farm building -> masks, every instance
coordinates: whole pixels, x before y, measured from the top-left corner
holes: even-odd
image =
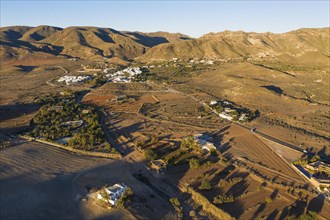
[[[224,113],[220,113],[219,116],[220,117],[228,120],[232,120],[233,118],[233,117],[223,112]]]
[[[210,101],[210,103],[211,107],[213,105],[215,105],[219,102],[217,101],[214,100]]]
[[[156,170],[158,172],[162,172],[164,171],[166,167],[166,163],[165,161],[160,159],[161,160],[154,160],[150,162],[150,168]]]
[[[105,188],[105,192],[107,195],[107,197],[105,198],[103,197],[105,196],[100,193],[98,193],[97,198],[101,200],[106,200],[112,205],[116,205],[117,202],[119,198],[120,198],[127,188],[127,186],[123,184],[119,184],[117,183],[112,186]]]
[[[208,151],[215,150],[216,148],[212,142],[209,142],[214,138],[207,136],[209,135],[203,134],[197,134],[193,136],[195,137],[194,138],[201,146],[201,148]]]

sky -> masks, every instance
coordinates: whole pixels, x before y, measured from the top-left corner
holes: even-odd
[[[63,1],[31,1],[1,0],[1,8],[0,23],[1,27],[16,25],[25,25],[29,26],[48,25],[60,27],[77,26],[88,26],[109,27],[120,31],[124,30],[150,32],[158,31],[177,32],[183,33],[193,37],[198,37],[210,32],[218,32],[226,30],[236,31],[239,30],[245,31],[281,33],[301,28],[305,28],[329,27],[330,14],[329,10],[330,6],[329,0],[321,1],[245,1],[167,1],[163,0],[153,1]]]

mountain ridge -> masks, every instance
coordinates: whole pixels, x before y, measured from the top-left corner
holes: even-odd
[[[236,31],[210,32],[198,38],[192,38],[187,35],[179,33],[171,33],[160,31],[153,32],[127,31],[118,31],[114,29],[89,26],[73,26],[65,28],[56,27],[45,25],[40,25],[35,27],[25,26],[12,26],[0,28],[0,35],[1,59],[8,59],[14,58],[18,59],[27,55],[40,54],[45,54],[53,56],[76,57],[84,59],[98,59],[104,57],[114,57],[128,61],[135,61],[147,62],[169,60],[175,57],[187,59],[196,58],[225,59],[239,58],[256,60],[261,59],[270,59],[295,61],[298,57],[303,61],[312,61],[311,57],[315,58],[314,60],[322,62],[330,57],[330,28],[303,28],[279,34],[270,32],[261,33],[253,32]]]
[[[236,31],[228,31],[213,33],[209,33],[204,35],[199,38],[163,45],[158,45],[157,47],[151,48],[144,54],[136,59],[142,61],[152,60],[157,61],[167,60],[174,57],[187,59],[194,58],[227,59],[237,58],[252,59],[256,60],[261,59],[269,59],[297,61],[298,56],[302,61],[311,60],[311,56],[323,62],[330,57],[330,28],[316,28],[314,29],[300,29],[280,34],[276,34],[269,32],[263,33]]]
[[[107,57],[116,57],[125,60],[131,60],[136,57],[143,54],[149,48],[160,44],[187,39],[191,39],[189,36],[178,33],[158,32],[144,33],[146,32],[140,32],[118,31],[114,29],[88,26],[75,26],[64,28],[43,25],[35,27],[25,26],[12,26],[0,28],[0,45],[2,50],[1,55],[2,59],[18,58],[30,54],[38,53],[43,54],[45,53],[57,56],[76,57],[88,59]]]

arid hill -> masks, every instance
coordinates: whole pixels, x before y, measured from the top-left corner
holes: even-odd
[[[235,32],[227,31],[216,33],[210,33],[198,38],[185,41],[175,42],[167,44],[159,45],[148,50],[144,55],[136,59],[142,61],[159,60],[168,60],[175,57],[180,58],[215,58],[219,59],[238,58],[258,60],[276,60],[294,62],[294,61],[305,62],[327,62],[330,55],[330,28],[321,28],[319,29],[301,29],[281,34],[268,33],[248,33],[240,31]]]
[[[233,58],[256,60],[265,60],[306,63],[327,63],[330,55],[330,28],[301,29],[281,34],[248,32],[236,31],[237,32],[228,31],[207,34],[197,39],[193,39],[186,35],[178,33],[156,32],[151,33],[119,31],[110,28],[88,27],[69,27],[64,29],[55,27],[47,26],[30,27],[24,26],[14,26],[0,28],[0,37],[1,59],[16,58],[20,58],[26,55],[59,56],[76,57],[88,59],[107,57],[115,57],[125,61],[136,59],[137,61],[150,62],[160,60],[168,60],[175,57],[180,58],[211,58],[224,59]]]
[[[24,26],[15,26],[11,27],[4,27],[0,29],[1,51],[1,59],[16,58],[20,58],[26,55],[61,55],[69,57],[89,58],[116,57],[125,60],[130,60],[143,54],[150,47],[165,43],[191,39],[190,37],[179,33],[173,34],[165,32],[144,33],[140,32],[121,32],[110,28],[88,27],[69,27],[64,29],[55,27],[47,26],[30,27]]]

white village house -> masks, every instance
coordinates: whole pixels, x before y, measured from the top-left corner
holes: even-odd
[[[117,183],[112,186],[105,188],[105,192],[108,196],[108,198],[104,198],[99,192],[97,196],[98,199],[108,201],[111,205],[115,206],[117,202],[119,198],[120,198],[127,188],[128,187],[124,184],[119,184]]]
[[[239,121],[243,121],[246,117],[246,115],[244,113],[240,116]]]
[[[111,73],[106,75],[105,77],[108,78],[108,82],[113,82],[117,83],[118,82],[122,82],[127,83],[132,81],[135,77],[136,76],[142,73],[142,70],[138,67],[128,67],[128,68],[116,72],[111,74]]]
[[[213,143],[208,140],[210,140],[213,138],[206,135],[200,134],[196,134],[195,136],[194,134],[194,138],[201,146],[201,148],[208,151],[215,150],[216,148]]]
[[[211,107],[213,105],[215,105],[219,102],[217,101],[214,100],[210,101],[210,103]]]
[[[210,142],[205,140],[201,140],[199,139],[198,141],[202,148],[203,149],[209,151],[214,150],[216,149],[213,143]]]
[[[219,114],[219,117],[229,120],[232,120],[233,118],[233,117],[229,115],[224,112],[223,112]]]
[[[93,78],[89,76],[76,76],[66,75],[62,77],[57,80],[59,82],[64,82],[68,85],[73,84],[78,84],[88,80],[90,80]]]

